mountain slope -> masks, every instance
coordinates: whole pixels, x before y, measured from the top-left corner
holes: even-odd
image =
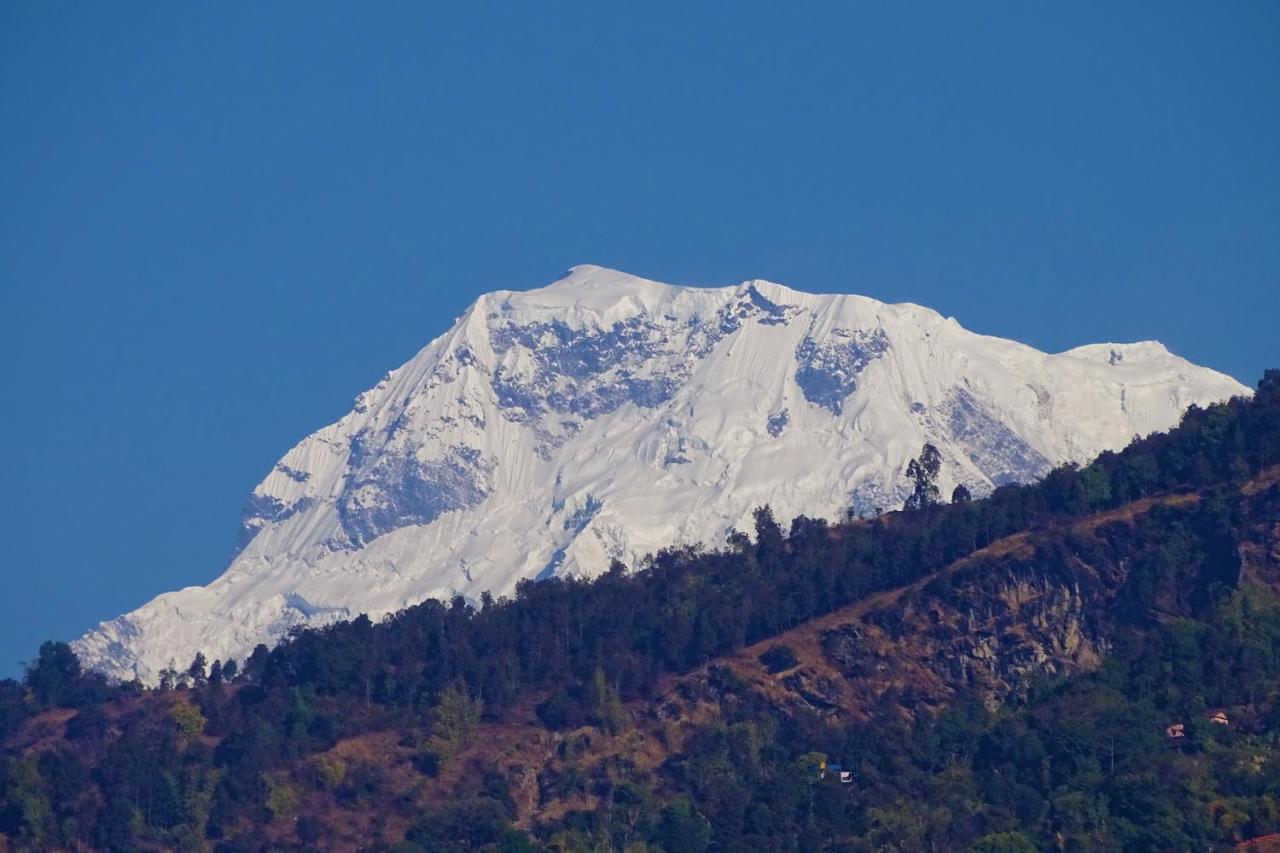
[[[840,741],[830,731],[889,732],[898,721],[926,722],[958,702],[977,702],[992,712],[1025,700],[1033,682],[1075,678],[1098,669],[1118,642],[1166,621],[1208,619],[1211,608],[1189,606],[1187,592],[1213,586],[1219,598],[1238,587],[1274,620],[1278,601],[1267,588],[1280,578],[1280,467],[1274,467],[1237,490],[1214,495],[1232,502],[1237,525],[1226,558],[1234,577],[1224,585],[1197,528],[1204,517],[1205,495],[1188,490],[1163,494],[1092,515],[1040,525],[996,541],[911,584],[873,595],[665,681],[657,697],[627,704],[628,727],[618,734],[596,719],[550,731],[530,708],[517,707],[460,753],[427,796],[443,800],[462,787],[460,779],[494,766],[511,782],[521,827],[557,826],[569,811],[590,812],[610,807],[592,788],[564,792],[555,783],[571,774],[617,784],[622,776],[659,778],[697,751],[707,729],[749,719],[755,724],[776,712],[793,720],[823,721],[827,743]],[[1188,589],[1162,591],[1156,609],[1141,600],[1143,592],[1130,571],[1147,569],[1155,553],[1173,541],[1183,546],[1181,576]],[[790,650],[796,659],[781,669],[765,665],[768,651],[780,647]],[[1257,727],[1277,697],[1271,694],[1241,720]],[[1161,745],[1163,723],[1140,735]],[[854,762],[865,785],[868,762]],[[400,754],[400,763],[410,766],[412,756]]]
[[[832,525],[806,518],[785,534],[762,512],[753,539],[738,536],[719,551],[665,550],[646,572],[523,585],[515,599],[470,606],[429,601],[376,626],[364,618],[305,632],[250,660],[229,682],[226,670],[195,673],[176,689],[144,690],[83,672],[65,644],[45,643],[22,684],[0,680],[0,849],[436,850],[1005,849],[1210,850],[1279,830],[1280,747],[1280,371],[1269,371],[1254,397],[1188,413],[1177,430],[1148,437],[1081,470],[1062,466],[1035,485],[1000,488],[990,498]]]
[[[767,281],[710,289],[667,286],[597,267],[579,267],[549,287],[523,293],[501,291],[481,297],[450,330],[357,399],[351,413],[294,446],[254,491],[246,507],[239,552],[215,583],[170,593],[92,631],[75,645],[87,663],[116,677],[154,681],[160,669],[202,650],[211,658],[238,657],[300,625],[395,611],[429,597],[510,593],[520,579],[603,572],[613,559],[635,565],[643,555],[674,543],[718,543],[759,504],[770,503],[778,516],[864,514],[902,503],[905,465],[927,440],[942,450],[944,494],[961,481],[979,494],[1003,482],[1033,480],[1063,461],[1080,461],[1176,423],[1184,408],[1248,392],[1231,378],[1190,364],[1155,343],[1086,346],[1052,356],[1017,343],[973,334],[925,307],[885,304],[865,297],[804,294]]]

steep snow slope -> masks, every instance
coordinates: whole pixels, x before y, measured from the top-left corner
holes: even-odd
[[[1090,345],[1052,356],[1014,342],[973,334],[927,308],[854,296],[811,295],[760,280],[714,290],[669,286],[586,265],[542,290],[484,295],[443,335],[359,397],[350,413],[292,448],[249,497],[237,556],[216,582],[167,594],[90,632],[75,644],[85,661],[115,677],[152,679],[172,660],[184,665],[198,649],[214,658],[242,657],[259,642],[271,642],[292,627],[368,613],[375,618],[430,597],[511,593],[519,579],[602,572],[614,558],[633,565],[645,554],[674,543],[719,544],[732,526],[749,528],[751,509],[767,501],[783,521],[800,513],[832,517],[900,506],[905,493],[904,467],[927,440],[942,449],[944,496],[960,481],[979,494],[1003,482],[1034,479],[1064,460],[1083,460],[1176,422],[1184,408],[1249,392],[1229,377],[1192,365],[1155,343]]]

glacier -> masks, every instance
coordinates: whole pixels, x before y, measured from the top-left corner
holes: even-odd
[[[1082,462],[1177,422],[1185,408],[1250,393],[1231,377],[1190,363],[1154,342],[1090,345],[1051,355],[1010,340],[975,334],[928,308],[852,295],[815,295],[761,280],[719,288],[671,286],[595,266],[578,266],[550,286],[525,292],[498,291],[482,296],[442,335],[358,397],[349,413],[291,448],[249,496],[231,564],[214,582],[163,594],[134,611],[101,624],[72,644],[84,663],[113,677],[154,683],[164,666],[185,666],[199,650],[212,659],[242,658],[259,643],[272,644],[296,626],[315,626],[365,613],[376,619],[432,597],[510,595],[520,579],[599,575],[616,559],[634,568],[660,547],[697,543],[717,547],[734,528],[749,529],[752,509],[767,502],[778,517],[867,515],[900,507],[907,492],[905,465],[929,441],[943,453],[942,494],[963,482],[977,496],[1005,483],[1034,480],[1064,461]]]

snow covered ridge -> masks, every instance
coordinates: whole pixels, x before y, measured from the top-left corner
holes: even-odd
[[[781,520],[802,514],[833,518],[900,506],[906,493],[905,466],[927,440],[943,452],[942,494],[961,481],[978,495],[1003,482],[1033,480],[1064,461],[1081,461],[1177,422],[1184,408],[1250,392],[1237,381],[1174,356],[1158,343],[1098,344],[1051,356],[1016,342],[974,334],[927,308],[854,296],[805,294],[764,280],[709,289],[671,286],[585,265],[545,289],[484,295],[443,335],[359,397],[346,417],[302,440],[279,461],[247,501],[238,549],[225,573],[210,585],[171,592],[88,633],[74,645],[84,661],[114,677],[153,680],[170,661],[185,665],[199,649],[210,659],[243,658],[257,643],[277,640],[295,624],[317,625],[367,612],[374,619],[431,597],[509,595],[520,578],[599,574],[616,558],[631,565],[665,545],[700,542],[717,546],[732,526],[749,529],[751,509],[767,501]]]

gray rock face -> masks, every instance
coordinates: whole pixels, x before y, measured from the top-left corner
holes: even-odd
[[[818,341],[811,337],[806,336],[794,353],[797,366],[795,378],[805,397],[809,402],[822,406],[838,416],[842,413],[843,402],[856,390],[858,375],[873,361],[884,355],[890,346],[883,328],[872,331],[836,329],[832,333],[834,340]]]
[[[518,346],[531,353],[537,366],[532,376],[517,376],[501,365],[494,371],[492,384],[504,416],[516,423],[536,422],[551,412],[590,420],[613,412],[628,401],[649,409],[670,399],[681,377],[668,375],[640,375],[647,364],[670,356],[674,344],[668,327],[636,316],[604,330],[574,330],[561,322],[495,325],[491,332],[491,343],[496,353],[503,356]]]
[[[955,388],[945,401],[942,407],[946,422],[953,439],[985,475],[997,486],[1015,482],[1029,482],[1043,477],[1053,467],[1049,461],[1009,428],[980,405],[968,391],[962,388]]]
[[[273,496],[268,495],[252,494],[242,511],[241,527],[234,547],[233,556],[238,553],[267,525],[286,520],[295,514],[308,508],[313,503],[305,498],[292,504],[288,504]]]
[[[873,518],[884,512],[901,508],[910,490],[904,485],[892,490],[874,482],[864,482],[859,484],[851,491],[848,500],[850,516],[856,518]]]
[[[766,428],[770,436],[777,438],[783,433],[790,420],[789,410],[784,408],[779,411],[770,415],[766,424]]]
[[[474,448],[454,447],[441,458],[423,462],[409,456],[389,454],[379,457],[374,466],[357,481],[351,483],[337,504],[340,519],[349,541],[348,547],[356,548],[386,533],[403,527],[430,523],[444,513],[477,506],[489,493],[487,479],[493,468]]]
[[[722,314],[720,326],[721,330],[727,334],[736,331],[742,323],[752,319],[764,326],[785,325],[802,310],[797,306],[778,304],[768,299],[752,284],[745,289],[744,295],[728,306]]]

